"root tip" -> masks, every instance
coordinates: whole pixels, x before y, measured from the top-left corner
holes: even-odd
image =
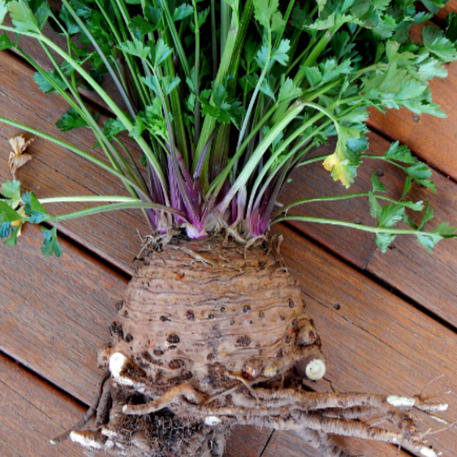
[[[421,452],[419,453],[425,457],[438,457],[438,455],[433,449],[426,446],[422,446],[419,451]]]
[[[324,361],[324,360],[316,358],[316,359],[311,360],[306,366],[306,371],[305,369],[306,377],[314,382],[323,378],[326,372],[326,365]]]
[[[404,397],[395,395],[391,395],[387,397],[386,402],[395,407],[413,407],[417,401],[413,398],[409,397]]]
[[[221,423],[221,419],[215,416],[208,416],[204,418],[204,423],[209,426],[215,426],[220,424]]]
[[[127,362],[127,357],[123,354],[119,352],[115,352],[110,356],[109,363],[109,369],[113,377],[118,378],[121,376],[121,373],[125,366]]]
[[[79,444],[85,448],[94,449],[101,449],[104,447],[104,443],[96,439],[91,432],[72,431],[69,436],[72,441]]]

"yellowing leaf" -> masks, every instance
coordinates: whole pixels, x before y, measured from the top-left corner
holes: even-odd
[[[352,184],[353,180],[353,175],[351,172],[348,159],[344,157],[344,155],[339,140],[336,147],[334,153],[327,157],[323,163],[324,168],[331,173],[332,176],[335,181],[339,181],[347,188]]]
[[[23,135],[18,135],[18,136],[8,139],[12,149],[9,156],[8,163],[12,177],[16,180],[16,174],[17,170],[33,158],[31,155],[25,152],[27,148],[33,140],[33,138],[26,140]]]

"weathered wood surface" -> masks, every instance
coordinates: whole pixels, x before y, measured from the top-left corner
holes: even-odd
[[[0,359],[0,387],[2,419],[7,418],[0,428],[0,455],[23,456],[84,455],[80,449],[67,444],[56,451],[39,437],[48,429],[52,432],[75,422],[82,408],[73,402],[72,397],[86,404],[91,402],[99,374],[95,362],[95,350],[107,337],[107,327],[115,312],[114,305],[122,294],[131,261],[141,245],[135,230],[148,231],[139,213],[124,212],[68,222],[59,228],[70,238],[62,243],[66,254],[58,261],[42,258],[39,252],[41,234],[33,227],[25,230],[18,249],[1,249],[0,304],[0,349],[67,393],[63,394],[6,359]],[[416,246],[414,240],[399,238],[387,255],[379,255],[371,237],[343,229],[294,223],[296,232],[279,227],[285,236],[283,251],[287,263],[297,274],[308,299],[308,308],[318,325],[328,359],[330,381],[335,389],[403,392],[413,394],[420,392],[428,382],[440,374],[445,375],[426,389],[426,394],[434,395],[457,389],[457,334],[387,290],[391,287],[452,326],[457,326],[456,297],[457,245],[451,242],[438,247],[433,257]],[[450,66],[450,80],[435,82],[434,97],[450,115],[447,120],[420,118],[418,122],[412,120],[411,114],[391,113],[385,118],[372,115],[372,125],[389,137],[406,141],[416,153],[445,173],[456,179],[454,148],[457,131],[454,106],[457,68]],[[53,124],[67,107],[57,97],[41,95],[31,80],[32,71],[10,54],[3,53],[0,62],[0,112],[88,149],[94,142],[84,130],[60,134]],[[98,172],[95,181],[91,166],[49,143],[37,139],[32,148],[36,159],[19,172],[24,186],[40,195],[120,193],[123,189],[115,179]],[[343,191],[317,164],[296,173],[294,186],[286,191],[282,200],[322,194],[333,194]],[[424,189],[414,188],[416,198],[431,200],[437,219],[456,221],[456,183],[436,174],[437,196]],[[270,432],[243,428],[235,431],[229,443],[228,455],[252,457],[260,456]],[[305,213],[369,223],[366,200],[352,200],[347,204],[308,206]],[[291,434],[275,432],[264,453],[263,457],[303,455],[301,441]],[[362,172],[353,190],[368,190],[371,171],[385,174],[384,181],[396,196],[401,190],[401,176],[385,168],[385,164],[373,161],[370,170]],[[363,452],[366,457],[393,456],[394,447],[350,440],[342,440],[354,453]],[[432,436],[446,456],[453,456],[457,447],[455,429]],[[383,281],[383,287],[335,258],[334,254]],[[376,153],[387,147],[386,141],[373,133],[370,151]],[[5,152],[9,149],[5,140],[19,131],[3,125],[0,130]],[[0,181],[8,178],[5,154],[0,154]],[[457,401],[450,395],[451,409],[448,416],[451,420],[457,417]],[[328,253],[303,238],[299,232],[325,246]],[[119,268],[121,273],[95,259],[93,253]],[[326,390],[329,384],[319,383],[313,388]],[[38,48],[30,47],[29,52],[39,58]],[[65,210],[76,209],[76,205],[66,205]],[[454,0],[448,8],[457,9]]]
[[[0,454],[4,457],[81,457],[81,452],[75,446],[67,442],[58,447],[49,446],[49,439],[61,432],[62,423],[69,423],[84,412],[83,407],[71,398],[25,370],[0,354],[0,414],[1,418],[0,433]]]

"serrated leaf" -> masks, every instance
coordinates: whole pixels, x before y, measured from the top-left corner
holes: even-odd
[[[439,225],[433,232],[433,233],[437,233],[444,238],[449,238],[456,237],[457,235],[457,227],[451,226],[448,222],[444,222]]]
[[[431,233],[419,233],[415,235],[417,240],[428,252],[432,253],[433,249],[436,245],[442,238],[439,234]]]
[[[31,192],[27,192],[22,195],[22,200],[25,205],[25,213],[29,218],[28,220],[29,222],[38,224],[48,219],[49,218],[49,214],[44,208],[35,195]]]
[[[171,55],[172,51],[172,49],[165,43],[163,39],[159,39],[156,44],[154,50],[154,66],[157,67],[162,63]]]
[[[392,243],[395,240],[396,236],[392,234],[384,233],[377,233],[376,236],[375,240],[376,244],[380,249],[382,253],[386,253],[388,248]]]
[[[157,27],[162,17],[162,10],[158,8],[156,8],[149,4],[149,1],[145,6],[144,11],[144,15],[147,20],[151,24],[155,27]]]
[[[67,112],[63,114],[59,120],[54,124],[62,131],[69,131],[76,128],[87,127],[88,125],[85,119],[83,119],[80,115],[74,108],[70,108]]]
[[[106,136],[110,139],[115,137],[120,133],[126,129],[123,123],[118,119],[111,118],[107,120],[106,120],[104,124],[103,125],[103,130]]]
[[[372,173],[371,177],[371,181],[372,187],[373,192],[379,192],[383,193],[386,192],[386,188],[385,186],[380,180],[376,173]]]
[[[153,32],[156,28],[156,26],[147,21],[143,16],[134,16],[129,24],[129,28],[134,35],[139,39],[143,38],[146,35]]]
[[[62,253],[62,251],[57,238],[57,229],[58,228],[54,227],[51,229],[42,228],[42,232],[44,237],[43,243],[41,247],[41,250],[44,256],[53,256],[59,257]]]
[[[288,55],[290,48],[290,40],[286,39],[282,39],[284,40],[281,40],[277,48],[273,50],[271,60],[273,62],[277,62],[283,66],[287,65],[287,64],[289,60],[289,55]]]
[[[255,18],[260,25],[267,29],[271,29],[271,23],[274,15],[279,13],[279,0],[253,0]]]
[[[370,210],[370,214],[376,221],[378,220],[380,216],[382,211],[382,207],[381,206],[377,200],[373,192],[369,192],[368,194],[368,198]]]
[[[293,81],[291,78],[286,78],[281,84],[280,89],[278,95],[278,103],[288,100],[289,102],[301,95],[302,91]]]
[[[15,45],[9,38],[6,34],[7,33],[4,33],[0,35],[0,51],[3,51],[11,48],[15,46]]]
[[[378,221],[378,227],[390,228],[394,226],[402,220],[405,210],[404,206],[400,204],[388,204],[383,207],[380,215]]]
[[[10,207],[6,202],[2,201],[0,201],[0,223],[9,223],[21,220],[21,218],[20,214]]]
[[[47,1],[42,1],[39,6],[35,9],[34,13],[40,30],[44,27],[49,18],[52,14],[51,8],[50,7]]]
[[[422,219],[417,228],[419,229],[417,230],[422,230],[426,223],[433,219],[434,215],[434,211],[428,202],[427,202],[424,213],[422,217]]]
[[[425,47],[429,52],[437,57],[444,62],[451,62],[457,58],[457,51],[455,46],[444,34],[442,30],[434,26],[425,26],[422,30],[422,41]]]
[[[7,181],[2,184],[1,188],[1,192],[4,197],[9,200],[8,203],[11,208],[14,209],[18,206],[21,200],[20,187],[21,186],[20,181],[16,180],[10,180],[12,181]]]
[[[193,8],[190,4],[183,3],[182,4],[175,8],[174,12],[173,13],[173,21],[179,21],[184,19],[187,17],[191,16],[193,13]]]
[[[414,211],[422,211],[424,208],[424,202],[420,200],[415,202],[411,201],[399,202],[400,203],[405,207]]]
[[[15,28],[19,32],[32,32],[39,33],[40,31],[37,20],[32,10],[29,6],[27,2],[22,0],[20,1],[13,1],[8,3],[8,10],[10,14],[11,19]]]
[[[417,160],[412,154],[408,147],[404,145],[400,145],[399,141],[394,141],[389,147],[385,155],[386,159],[394,160],[408,164],[414,164]]]
[[[120,50],[128,54],[138,57],[142,59],[146,59],[149,55],[151,51],[151,47],[147,46],[141,41],[135,38],[134,40],[126,41],[117,45]]]
[[[39,72],[34,73],[33,78],[35,82],[38,86],[40,90],[46,94],[56,92],[56,88],[61,88],[59,89],[65,90],[66,86],[65,82],[62,80],[56,71],[48,71],[42,70],[39,74]]]
[[[275,98],[275,95],[273,90],[267,77],[262,82],[262,83],[260,87],[260,91],[265,95],[272,99],[274,102]]]
[[[180,82],[181,81],[179,77],[174,77],[168,76],[164,78],[162,82],[164,86],[164,89],[165,95],[169,95],[179,86]]]

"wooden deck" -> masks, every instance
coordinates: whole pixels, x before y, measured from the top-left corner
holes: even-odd
[[[41,232],[33,227],[26,227],[17,248],[0,247],[0,457],[81,457],[85,455],[82,449],[67,442],[56,448],[48,445],[48,439],[77,421],[93,398],[100,373],[96,366],[96,349],[108,338],[108,326],[116,313],[115,304],[120,299],[131,272],[131,261],[141,246],[137,231],[147,233],[147,228],[136,212],[123,212],[67,222],[59,227],[64,255],[60,260],[43,258],[40,252]],[[307,298],[308,312],[316,322],[328,360],[327,381],[312,385],[315,390],[350,390],[413,394],[422,392],[429,397],[437,396],[451,404],[446,419],[452,422],[457,416],[457,241],[442,242],[431,256],[411,239],[398,238],[387,254],[381,255],[370,236],[339,228],[295,224],[276,227],[284,236],[282,251],[288,265],[300,281]],[[437,219],[457,224],[457,69],[456,63],[449,66],[449,78],[432,83],[434,98],[449,114],[445,120],[425,115],[419,118],[406,111],[392,112],[385,116],[373,112],[370,121],[370,149],[374,152],[384,151],[391,140],[400,139],[434,168],[437,194],[416,186],[413,191],[415,198],[431,201]],[[53,124],[67,107],[58,97],[41,95],[32,80],[33,70],[12,53],[2,52],[0,56],[0,113],[89,149],[94,142],[82,129],[62,135]],[[120,184],[69,153],[37,138],[31,149],[35,159],[19,171],[24,187],[43,197],[66,194],[122,193]],[[226,454],[231,457],[290,457],[311,455],[293,433],[240,428],[233,431]],[[295,197],[342,192],[319,165],[300,170],[283,196],[284,201]],[[310,215],[324,215],[370,223],[366,201],[305,208]],[[394,195],[401,192],[401,176],[387,165],[373,162],[359,176],[353,190],[368,189],[371,172],[376,170]],[[408,456],[393,446],[348,439],[339,439],[353,454],[368,457]],[[447,457],[457,456],[457,430],[451,427],[428,438]],[[0,182],[9,179],[7,161],[9,148],[7,139],[19,133],[16,129],[0,125]],[[457,10],[457,1],[453,1],[436,19],[438,25],[447,10]],[[28,50],[39,60],[43,57],[31,42]],[[441,428],[424,420],[423,428]]]

